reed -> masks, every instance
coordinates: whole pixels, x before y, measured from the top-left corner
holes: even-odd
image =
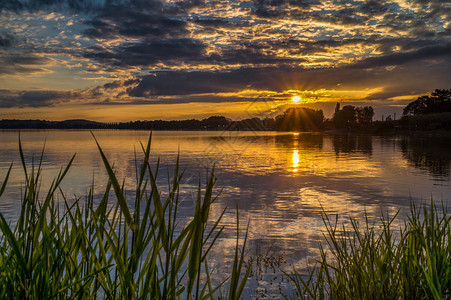
[[[320,247],[321,256],[316,266],[307,274],[302,274],[295,270],[290,274],[286,274],[291,281],[295,290],[293,295],[283,295],[287,299],[437,299],[451,299],[451,213],[442,205],[439,210],[432,200],[430,205],[424,205],[420,208],[412,204],[407,220],[397,230],[394,224],[397,214],[390,218],[386,216],[381,218],[380,225],[372,224],[366,216],[362,227],[356,219],[350,218],[351,229],[338,225],[338,216],[332,220],[323,210],[323,219],[326,229],[327,247]]]
[[[183,175],[177,160],[167,196],[163,197],[156,180],[159,170],[159,159],[153,168],[150,161],[151,135],[146,145],[142,144],[143,160],[137,170],[135,195],[132,201],[126,199],[124,184],[119,181],[97,140],[98,149],[109,179],[100,202],[94,206],[93,186],[84,202],[79,199],[69,201],[59,186],[70,168],[75,156],[69,162],[60,172],[42,199],[39,188],[42,175],[42,155],[39,164],[27,167],[19,137],[19,150],[26,183],[23,193],[20,215],[14,226],[8,223],[0,212],[0,298],[7,299],[212,299],[225,294],[231,299],[240,299],[252,265],[244,265],[244,251],[247,235],[242,246],[238,242],[240,228],[237,224],[237,240],[234,259],[230,276],[222,282],[214,284],[208,265],[208,255],[223,230],[220,224],[224,212],[215,220],[210,220],[210,209],[216,198],[213,193],[215,183],[214,168],[210,172],[204,189],[199,182],[193,215],[188,224],[180,225],[178,214],[180,185]],[[0,197],[4,192],[11,170],[10,166],[0,190]]]

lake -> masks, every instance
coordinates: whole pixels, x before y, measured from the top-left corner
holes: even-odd
[[[410,203],[429,201],[431,197],[450,206],[451,202],[451,139],[440,137],[403,135],[381,136],[351,134],[331,135],[315,133],[189,131],[159,131],[152,134],[152,164],[161,159],[160,172],[158,182],[163,192],[167,191],[167,175],[171,174],[179,152],[181,166],[185,168],[180,213],[182,220],[190,216],[199,179],[205,183],[208,170],[214,165],[217,179],[216,192],[221,192],[212,210],[212,218],[219,216],[223,209],[228,208],[223,220],[226,228],[212,256],[219,275],[225,271],[220,267],[230,262],[235,241],[236,207],[238,207],[242,228],[250,221],[250,237],[249,246],[252,251],[268,251],[287,271],[293,266],[300,268],[313,263],[318,254],[318,242],[324,242],[321,213],[323,209],[328,214],[339,214],[344,222],[349,215],[360,219],[366,214],[375,221],[383,214],[393,215],[401,208],[401,219],[408,212]],[[38,164],[44,144],[42,194],[62,167],[76,154],[73,165],[63,183],[62,189],[69,199],[84,198],[92,184],[99,196],[107,184],[107,176],[91,131],[63,130],[31,130],[20,133],[26,160],[30,168],[32,163]],[[150,133],[142,131],[98,130],[93,132],[120,179],[124,179],[130,200],[135,187],[136,164],[140,163],[141,143],[145,143]],[[9,165],[13,162],[13,170],[5,193],[0,200],[0,211],[12,223],[18,215],[24,177],[18,149],[18,131],[0,131],[0,182],[4,179]],[[263,285],[273,280],[270,270],[260,280]]]

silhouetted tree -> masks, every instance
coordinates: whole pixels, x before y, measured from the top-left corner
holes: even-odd
[[[357,121],[359,125],[365,125],[371,123],[374,115],[374,111],[372,107],[370,106],[367,106],[363,107],[358,107],[355,109],[357,114]]]
[[[437,89],[428,96],[420,96],[414,101],[410,103],[405,107],[403,111],[403,115],[415,115],[446,112],[451,112],[451,89]]]
[[[335,113],[339,112],[340,110],[340,103],[338,102],[337,101],[335,109]]]
[[[264,126],[266,130],[270,130],[274,129],[275,125],[275,121],[274,118],[266,118],[262,121]]]
[[[340,103],[337,103],[333,117],[332,122],[335,128],[341,128],[350,129],[350,128],[365,126],[371,123],[374,115],[374,109],[370,106],[360,107],[356,107],[351,105],[347,105],[340,109]]]
[[[230,122],[230,120],[229,120],[223,116],[212,116],[210,117],[201,121],[202,126],[206,126],[205,127],[210,129],[217,128],[223,128],[227,126]]]
[[[283,114],[276,117],[275,122],[275,129],[282,131],[307,131],[318,130],[322,128],[323,123],[324,119],[324,115],[322,110],[316,110],[308,108],[297,107],[295,108],[288,108]]]
[[[337,102],[337,105],[336,110],[333,117],[333,122],[336,128],[351,128],[355,126],[357,113],[355,107],[356,106],[349,105],[343,106],[343,107],[340,111],[339,106]]]

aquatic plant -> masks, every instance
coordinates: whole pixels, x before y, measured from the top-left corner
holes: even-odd
[[[141,144],[143,152],[143,162],[137,169],[136,188],[133,201],[127,201],[124,185],[120,183],[98,142],[96,141],[100,155],[109,179],[100,202],[94,205],[94,186],[85,200],[77,199],[69,201],[59,186],[70,168],[75,156],[69,162],[60,172],[43,198],[40,197],[40,182],[42,175],[42,155],[38,165],[27,166],[19,136],[19,150],[26,182],[21,203],[20,216],[15,224],[9,224],[0,212],[0,298],[5,299],[172,299],[212,299],[218,295],[234,299],[240,298],[250,272],[251,264],[244,265],[247,230],[243,246],[238,243],[240,228],[237,224],[237,241],[230,276],[223,281],[215,284],[208,266],[209,253],[223,230],[220,224],[224,212],[215,220],[210,220],[210,209],[216,198],[212,193],[215,184],[214,169],[210,172],[204,189],[199,181],[193,216],[186,224],[180,225],[177,213],[180,199],[180,184],[184,172],[180,170],[178,157],[167,195],[163,197],[156,180],[159,170],[159,159],[153,168],[150,163],[151,136],[146,145]],[[4,192],[11,170],[11,165],[0,189],[0,197]]]
[[[295,270],[288,275],[295,289],[294,295],[284,295],[286,299],[432,299],[451,299],[451,213],[443,206],[439,210],[432,200],[430,204],[419,208],[412,203],[410,213],[407,219],[399,230],[395,229],[394,221],[398,214],[390,218],[386,216],[381,218],[380,225],[374,225],[366,216],[362,227],[355,218],[350,218],[351,229],[347,229],[344,225],[338,227],[338,215],[333,221],[323,210],[323,219],[326,229],[327,246],[320,248],[321,256],[316,266],[307,274],[303,274]]]

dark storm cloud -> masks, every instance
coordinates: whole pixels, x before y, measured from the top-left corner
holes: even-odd
[[[451,36],[451,24],[448,24],[448,27],[443,31],[438,33],[437,36],[445,38],[450,38]]]
[[[185,10],[188,7],[194,7],[198,1],[183,1],[174,5],[170,9],[158,0],[113,0],[109,1],[103,0],[3,0],[0,5],[0,10],[10,10],[18,12],[22,10],[33,11],[46,11],[50,12],[57,11],[67,15],[83,13],[84,24],[88,26],[83,32],[87,37],[95,39],[116,39],[126,37],[151,39],[172,38],[183,37],[189,33],[186,29],[186,21],[175,17],[174,13]]]
[[[226,65],[229,64],[273,64],[296,63],[304,61],[304,58],[290,58],[280,57],[273,53],[266,53],[261,49],[249,47],[242,47],[238,49],[232,48],[226,48],[220,52],[217,52],[206,55],[205,52],[207,45],[200,40],[184,38],[176,38],[178,39],[146,40],[123,46],[122,48],[111,51],[103,49],[94,49],[84,55],[85,57],[109,64],[122,67],[133,66],[151,66],[160,63],[171,65],[182,63],[195,63],[218,64]]]
[[[113,89],[121,86],[121,81],[115,81],[113,82],[104,84],[103,87],[106,89]]]
[[[41,68],[23,66],[19,65],[1,65],[0,68],[0,76],[5,75],[29,74],[40,73],[45,71],[45,69]]]
[[[364,4],[360,7],[360,11],[368,14],[375,15],[380,15],[390,11],[390,8],[386,1],[376,0],[368,0],[364,2]]]
[[[173,71],[159,72],[154,75],[144,76],[138,86],[128,90],[130,96],[141,97],[145,97],[153,95],[183,95],[208,93],[229,92],[235,92],[247,87],[251,89],[255,85],[264,84],[261,80],[262,73],[266,70],[270,70],[274,72],[277,69],[255,68],[241,68],[241,69],[229,71],[193,71],[189,72],[183,71]]]
[[[388,59],[384,56],[394,53],[394,47],[399,47],[399,51],[397,55],[403,59],[407,59],[404,54],[414,59],[417,54],[421,60],[421,55],[426,55],[439,56],[446,53],[449,46],[448,42],[445,38],[427,39],[412,39],[408,37],[390,38],[381,38],[377,36],[371,36],[367,38],[326,39],[328,40],[307,41],[296,39],[292,39],[268,41],[253,41],[242,44],[249,49],[257,49],[261,51],[284,49],[293,55],[299,54],[304,55],[319,53],[330,48],[338,48],[346,46],[352,46],[361,45],[373,47],[376,51],[381,53],[381,60]],[[420,53],[414,54],[417,50],[421,50]],[[392,56],[395,58],[398,56]]]
[[[98,61],[123,67],[130,66],[148,66],[162,62],[170,64],[173,63],[186,61],[199,60],[203,57],[206,46],[201,42],[195,39],[179,38],[181,39],[157,40],[147,40],[137,43],[123,46],[120,48],[112,52],[106,51],[94,51],[86,53],[85,57],[97,60]]]
[[[334,40],[332,39],[313,41],[308,41],[296,39],[277,40],[271,41],[262,41],[264,42],[257,41],[253,41],[245,44],[247,48],[252,49],[267,50],[271,50],[275,51],[278,49],[283,49],[287,51],[292,55],[296,55],[300,54],[305,55],[312,54],[326,50],[328,48],[368,43],[368,40],[360,38],[353,38],[349,39]],[[372,41],[371,44],[376,44],[383,41]],[[391,41],[389,45],[392,45]]]
[[[74,96],[72,92],[60,91],[20,91],[4,90],[0,90],[0,107],[6,108],[15,107],[47,107],[52,106],[59,103],[68,101],[72,97]]]
[[[440,33],[440,30],[438,31],[436,26],[430,27],[434,24],[436,25],[442,23],[441,19],[451,19],[451,3],[449,0],[443,1],[427,0],[429,1],[411,1],[410,3],[422,8],[414,13],[411,12],[407,13],[403,13],[396,9],[391,10],[387,13],[383,15],[384,21],[385,24],[377,24],[379,28],[385,27],[390,28],[394,31],[402,29],[410,31],[410,36],[412,39],[428,37],[426,38],[432,38]]]
[[[313,20],[321,22],[325,22],[334,24],[351,25],[364,24],[373,16],[383,15],[388,12],[400,8],[396,5],[390,5],[384,1],[368,0],[360,4],[354,2],[352,7],[348,5],[346,8],[334,9],[332,6],[330,11],[311,11],[312,7],[322,4],[325,1],[306,0],[302,1],[286,0],[253,0],[254,7],[253,12],[257,17],[270,19],[287,17],[299,20]],[[346,5],[346,2],[341,3]]]
[[[329,23],[333,24],[348,25],[364,25],[367,20],[368,22],[368,17],[356,14],[356,10],[354,8],[348,9],[339,10],[331,14],[315,13],[308,17],[315,21]]]
[[[119,80],[104,84],[103,87],[106,90],[115,89],[121,87],[126,87],[140,82],[140,80],[138,79],[131,79],[123,81]]]
[[[14,54],[10,55],[7,55],[2,58],[2,62],[6,63],[7,61],[11,64],[30,65],[41,65],[46,63],[50,60],[49,59],[42,57],[31,55],[25,55]]]
[[[139,2],[124,6],[106,6],[94,19],[86,21],[85,24],[92,27],[83,31],[88,37],[95,38],[109,39],[116,38],[121,36],[125,37],[146,38],[156,38],[179,37],[188,34],[186,27],[186,21],[181,20],[173,17],[166,16],[161,4],[150,1],[144,5]]]
[[[225,29],[230,28],[239,28],[248,27],[252,25],[248,22],[244,22],[244,21],[239,22],[226,19],[212,18],[208,18],[202,19],[197,17],[189,20],[195,24],[203,26],[205,28],[221,28]]]
[[[6,9],[4,10],[10,10],[15,11],[20,10],[24,7],[23,6],[20,1],[12,0],[5,0],[0,2],[0,10]]]
[[[255,101],[255,98],[251,97],[247,97],[231,95],[226,97],[220,95],[204,94],[202,95],[188,95],[181,97],[177,97],[165,99],[155,98],[156,99],[142,98],[129,98],[125,100],[116,101],[110,98],[100,101],[93,101],[86,104],[89,105],[99,105],[110,106],[129,105],[133,104],[140,105],[152,104],[150,105],[163,104],[172,104],[195,103],[218,103],[225,102],[229,103],[234,102]],[[269,96],[266,100],[271,100]],[[258,99],[263,100],[262,97]]]
[[[312,0],[253,0],[254,7],[253,12],[256,16],[264,18],[276,18],[286,16],[287,13],[294,14],[307,11],[314,5],[318,4],[322,1]]]
[[[52,8],[50,9],[61,8],[70,9],[76,11],[89,11],[103,7],[105,1],[87,0],[2,0],[0,3],[0,10],[8,10],[17,12],[23,10],[34,11]]]
[[[143,14],[139,17],[128,16],[132,18],[127,21],[124,19],[120,19],[121,21],[113,25],[110,23],[99,20],[91,20],[84,23],[93,27],[84,31],[85,35],[92,38],[111,39],[123,36],[132,37],[139,37],[146,38],[151,37],[162,38],[178,36],[183,36],[189,32],[185,29],[186,22],[169,18],[159,17],[155,17]],[[144,18],[145,20],[139,20],[139,18]]]
[[[15,39],[14,35],[7,33],[0,33],[0,48],[6,48],[10,47],[14,44],[15,40]]]
[[[420,61],[426,59],[432,59],[439,58],[444,56],[451,57],[451,42],[450,44],[434,46],[432,47],[425,47],[415,51],[401,53],[397,53],[389,55],[368,58],[361,61],[353,65],[348,66],[352,68],[358,67],[361,68],[369,68],[385,66],[393,66],[405,64],[411,62]]]
[[[144,76],[141,81],[136,87],[128,89],[129,96],[144,97],[175,95],[183,95],[213,93],[236,92],[244,89],[267,90],[279,92],[289,89],[301,88],[310,90],[321,89],[335,89],[339,85],[343,87],[382,86],[387,85],[402,87],[397,92],[393,91],[385,95],[380,95],[378,99],[394,97],[402,94],[405,89],[415,93],[417,86],[426,87],[435,84],[445,88],[451,77],[451,69],[447,67],[451,62],[451,56],[450,45],[439,47],[433,47],[406,54],[397,54],[363,60],[354,64],[336,68],[328,68],[310,69],[290,67],[277,67],[243,68],[227,71],[171,71],[157,72],[153,75]],[[444,61],[433,64],[429,63],[429,59],[441,59]],[[392,70],[385,67],[398,66]],[[303,83],[302,87],[297,85]]]
[[[446,14],[448,15],[448,17],[451,12],[451,8],[450,4],[451,4],[449,0],[412,0],[412,2],[423,8],[423,9],[428,11],[426,14],[427,17],[435,17],[438,15]]]
[[[221,1],[212,0],[206,1],[208,0],[183,0],[176,2],[171,6],[166,9],[170,13],[176,13],[181,14],[186,13],[191,10],[195,8],[199,8],[208,6],[209,5],[216,5]]]
[[[139,37],[146,37],[150,36],[161,37],[167,37],[182,36],[189,33],[186,27],[186,22],[184,21],[168,18],[163,17],[157,18],[151,18],[147,15],[142,15],[138,17],[133,17],[133,19],[128,22],[121,24],[120,28],[119,33],[124,36]],[[139,20],[139,18],[143,18],[143,20]]]
[[[402,10],[398,3],[392,1],[378,0],[368,0],[355,2],[347,1],[328,3],[326,10],[311,10],[315,7],[325,3],[325,1],[301,1],[279,0],[253,0],[253,6],[252,13],[259,18],[271,20],[282,19],[292,19],[306,21],[310,20],[338,25],[353,26],[353,25],[372,26],[379,28],[389,28],[395,31],[402,29],[412,29],[413,39],[415,35],[427,36],[433,33],[424,26],[437,21],[440,16],[446,16],[451,17],[451,7],[448,0],[444,1],[438,0],[423,1],[419,0],[414,1],[418,7],[422,7],[423,10],[415,12]],[[382,17],[386,22],[380,22],[374,17]],[[444,3],[448,1],[448,5]]]
[[[93,38],[106,39],[112,39],[117,37],[118,35],[118,30],[115,25],[110,24],[101,20],[96,19],[98,20],[90,20],[85,22],[86,26],[87,25],[93,26],[91,28],[84,30],[84,34],[89,37]]]
[[[37,73],[45,71],[45,69],[38,66],[44,65],[50,61],[48,58],[41,57],[29,54],[25,54],[21,55],[17,54],[9,54],[5,53],[7,54],[0,55],[0,76],[6,74],[10,75],[19,74],[28,74]]]
[[[139,83],[139,80],[137,79],[128,79],[130,80],[125,80],[123,84],[125,86],[129,86],[136,83]]]
[[[195,6],[203,5],[203,1],[181,1],[170,7],[162,5],[161,1],[128,1],[124,3],[105,6],[95,17],[84,23],[90,27],[83,32],[86,36],[96,39],[122,39],[129,38],[136,39],[136,41],[122,44],[108,49],[100,48],[92,48],[84,54],[84,57],[89,58],[108,65],[124,67],[131,66],[150,66],[160,63],[172,65],[182,62],[200,61],[204,55],[206,45],[199,40],[190,37],[190,32],[187,28],[187,22],[178,16],[179,12]]]
[[[240,64],[275,64],[294,63],[298,63],[306,60],[302,58],[290,58],[280,57],[274,54],[269,53],[267,54],[261,49],[249,47],[245,48],[237,49],[226,49],[219,54],[210,55],[209,57],[205,58],[205,61],[211,63]]]
[[[317,69],[313,70],[309,69],[286,67],[261,67],[259,68],[243,68],[227,71],[173,71],[157,72],[156,74],[143,77],[137,87],[129,90],[130,96],[141,97],[146,97],[162,95],[183,95],[213,93],[236,92],[246,89],[265,90],[280,92],[290,88],[296,88],[288,85],[296,81],[302,82],[307,80],[313,82],[308,88],[329,88],[334,87],[339,83],[352,77],[360,78],[365,71],[325,69]],[[315,81],[320,78],[324,78],[321,83]]]
[[[401,51],[408,51],[417,50],[423,48],[429,48],[432,46],[439,46],[439,47],[443,45],[447,42],[446,40],[436,39],[417,39],[413,40],[409,39],[400,39],[398,43],[401,47]]]

